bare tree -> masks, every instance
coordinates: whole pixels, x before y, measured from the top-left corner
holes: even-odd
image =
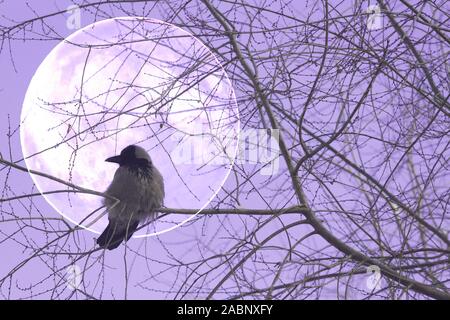
[[[22,298],[94,299],[108,298],[227,299],[450,299],[449,187],[449,132],[448,3],[444,1],[397,1],[394,6],[386,1],[210,1],[119,1],[74,1],[70,10],[80,10],[83,25],[110,18],[128,16],[153,17],[177,26],[198,38],[218,59],[234,87],[242,132],[257,129],[277,135],[277,157],[268,162],[235,161],[227,180],[207,208],[179,228],[154,237],[133,240],[113,253],[95,247],[95,235],[59,216],[47,203],[28,176],[28,169],[20,152],[19,120],[13,121],[3,112],[0,177],[3,186],[0,204],[0,293],[3,299]],[[66,133],[54,146],[71,145],[75,159],[85,147],[120,133],[123,129],[118,124],[113,132],[103,124],[140,112],[129,126],[136,129],[145,122],[162,147],[176,133],[190,134],[171,127],[162,110],[183,94],[155,96],[135,110],[127,107],[127,99],[121,112],[113,113],[106,104],[95,117],[86,110],[71,115],[66,108],[69,103],[81,110],[87,101],[82,81],[76,97],[67,97],[66,101],[44,101],[43,105],[71,120]],[[0,21],[2,63],[19,71],[16,45],[41,44],[47,50],[64,39],[71,31],[64,26],[69,14],[66,7],[44,13],[29,6],[30,19],[3,16]],[[211,62],[199,50],[185,63],[179,63],[180,75],[165,84],[172,89],[191,88],[218,69],[198,67]],[[76,193],[98,198],[106,197],[103,191],[75,184],[70,177],[60,177],[35,169],[31,174],[52,181],[55,188],[45,194],[65,194],[69,202]],[[197,212],[199,207],[164,208],[158,220],[171,225]],[[118,84],[118,88],[141,95],[156,88],[131,82]],[[280,167],[269,175],[261,174],[275,160]],[[145,65],[152,62],[143,53],[131,50]],[[100,214],[100,210],[85,214],[80,224]],[[88,122],[88,130],[80,131],[75,127],[78,122]],[[89,68],[89,55],[95,46],[88,46],[84,68]],[[99,97],[116,94],[112,88],[99,92]],[[213,90],[206,94],[207,99],[218,99],[218,93]],[[176,41],[176,36],[168,35],[166,41]],[[173,175],[180,174],[174,163]],[[0,94],[9,94],[7,85]],[[20,104],[9,109],[20,111]],[[39,150],[34,157],[48,150]]]

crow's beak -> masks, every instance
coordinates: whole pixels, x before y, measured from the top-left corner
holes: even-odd
[[[114,156],[109,158],[108,158],[104,161],[109,162],[111,162],[120,164],[121,160],[121,157],[119,156]]]

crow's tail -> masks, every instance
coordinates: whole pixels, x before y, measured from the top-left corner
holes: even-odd
[[[139,221],[131,221],[128,223],[123,223],[125,222],[120,223],[117,221],[110,221],[106,228],[97,240],[97,244],[102,248],[111,250],[117,248],[123,240],[128,241],[132,235],[136,230],[139,224]]]

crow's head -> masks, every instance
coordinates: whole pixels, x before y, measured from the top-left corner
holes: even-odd
[[[134,145],[129,145],[121,151],[120,155],[111,157],[105,160],[105,161],[119,164],[120,166],[141,167],[151,166],[151,159],[147,152],[141,147]]]

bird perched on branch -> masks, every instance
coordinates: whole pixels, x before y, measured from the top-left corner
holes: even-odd
[[[97,244],[102,248],[111,250],[117,248],[123,240],[128,241],[137,228],[139,224],[149,218],[153,218],[156,216],[155,209],[162,207],[164,196],[164,186],[163,177],[153,164],[149,155],[143,148],[135,145],[130,145],[121,151],[120,155],[111,157],[104,161],[120,164],[116,171],[112,182],[106,191],[106,194],[121,200],[117,203],[114,199],[105,198],[104,203],[107,209],[108,213],[109,224],[97,240]]]

